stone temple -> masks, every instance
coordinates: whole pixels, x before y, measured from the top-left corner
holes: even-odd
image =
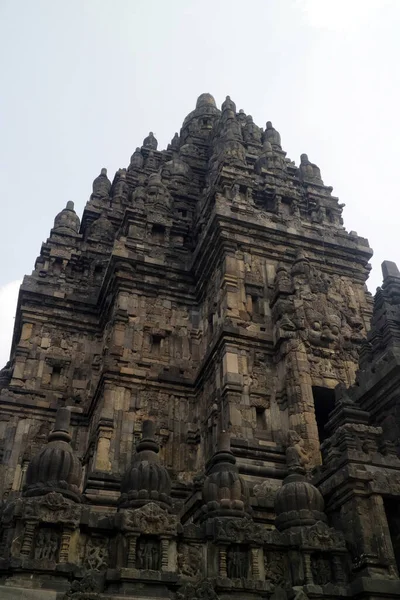
[[[31,275],[25,277],[20,291],[10,361],[0,373],[0,452],[1,460],[0,599],[59,599],[284,600],[400,598],[400,274],[393,262],[383,262],[383,284],[373,300],[365,285],[372,253],[367,240],[343,228],[342,206],[323,181],[318,167],[303,153],[298,166],[285,156],[280,135],[269,121],[262,130],[228,96],[219,110],[211,94],[202,94],[166,150],[159,151],[152,132],[134,152],[128,167],[117,171],[112,183],[102,168],[80,221],[71,201],[57,216]]]

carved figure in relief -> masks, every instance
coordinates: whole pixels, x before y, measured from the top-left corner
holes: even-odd
[[[58,534],[50,529],[45,529],[43,528],[39,530],[35,543],[34,558],[38,560],[56,560],[58,550],[59,542],[59,538]]]
[[[189,544],[182,544],[178,549],[178,569],[180,573],[189,577],[193,577],[197,575],[201,569],[202,565],[202,551],[200,546]]]
[[[328,556],[321,553],[317,553],[311,557],[311,566],[314,584],[319,585],[324,585],[331,582],[332,576],[332,572],[331,567],[330,560]]]
[[[265,552],[264,555],[265,577],[267,581],[271,581],[274,585],[279,586],[286,586],[289,576],[288,569],[287,556],[281,552],[270,551],[272,552]]]
[[[139,539],[139,543],[137,557],[137,566],[139,569],[150,570],[159,570],[160,555],[160,551],[159,544],[157,540]]]
[[[246,551],[241,549],[239,546],[233,546],[228,550],[227,559],[227,569],[228,577],[233,578],[247,578],[248,572],[248,555]]]
[[[295,430],[290,430],[288,433],[288,444],[286,450],[286,456],[287,464],[289,471],[296,471],[300,469],[303,470],[305,469],[309,461],[309,456],[304,447],[304,441]]]
[[[82,577],[82,579],[73,581],[70,589],[65,596],[65,598],[76,598],[80,600],[91,600],[95,598],[99,598],[99,593],[103,592],[104,588],[104,577],[99,573],[90,571]]]
[[[86,563],[87,568],[94,570],[99,570],[108,568],[108,540],[105,538],[90,538],[87,543],[86,550],[85,565]]]

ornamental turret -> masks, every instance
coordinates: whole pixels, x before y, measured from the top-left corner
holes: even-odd
[[[167,469],[160,464],[159,454],[159,446],[155,438],[155,425],[153,421],[149,420],[143,421],[142,438],[136,447],[136,451],[131,464],[122,479],[121,486],[121,495],[119,501],[119,507],[124,508],[131,507],[138,508],[150,502],[158,504],[160,507],[168,509],[171,505],[171,482]]]
[[[75,235],[79,233],[80,224],[80,220],[75,212],[74,208],[74,204],[72,201],[68,201],[65,208],[55,217],[53,231],[57,233],[65,233],[71,235]]]
[[[158,144],[158,142],[153,133],[154,132],[150,132],[148,136],[143,140],[143,147],[152,150],[157,150]]]
[[[111,183],[107,176],[107,168],[102,168],[99,176],[93,181],[93,185],[92,194],[91,198],[105,199],[109,198],[111,187]]]
[[[230,439],[228,433],[223,432],[220,436],[216,453],[212,457],[206,467],[206,477],[203,484],[202,496],[204,505],[203,508],[203,518],[210,518],[218,516],[237,517],[242,517],[249,513],[249,496],[247,486],[244,480],[240,475],[236,463],[236,459],[230,448]]]
[[[270,143],[273,149],[276,149],[281,150],[281,138],[279,133],[273,126],[270,120],[266,124],[266,128],[263,137],[263,141],[265,142],[266,141]]]
[[[304,443],[300,436],[294,431],[289,431],[288,438],[288,445],[286,451],[286,458],[289,474],[284,480],[282,486],[277,492],[275,500],[275,511],[276,515],[275,526],[280,531],[295,527],[315,525],[318,521],[326,522],[327,520],[324,510],[324,501],[322,496],[318,489],[307,480],[305,467],[309,459],[308,455],[304,448]]]
[[[51,492],[57,492],[76,502],[80,502],[80,492],[79,487],[81,482],[82,468],[79,460],[75,455],[71,446],[71,437],[69,430],[71,414],[69,408],[58,408],[56,419],[53,431],[49,434],[46,446],[30,461],[26,474],[26,481],[23,492],[24,497],[41,496]]]

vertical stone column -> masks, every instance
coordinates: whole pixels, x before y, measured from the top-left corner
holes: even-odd
[[[228,576],[227,573],[227,547],[225,546],[220,546],[219,549],[219,575],[226,578]]]
[[[251,548],[251,569],[252,577],[257,580],[261,579],[260,568],[260,549],[258,548]]]
[[[111,439],[114,431],[112,427],[108,425],[100,423],[98,427],[97,434],[97,444],[94,465],[94,469],[100,471],[111,471],[112,467],[110,459],[110,451]]]
[[[380,578],[390,576],[396,576],[397,572],[396,564],[384,507],[382,497],[376,494],[369,496],[354,495],[341,508],[341,517],[344,527],[344,531],[352,552],[353,564],[353,569],[359,576],[376,577]]]
[[[309,452],[312,466],[317,465],[321,463],[320,447],[318,429],[315,416],[314,401],[312,390],[312,383],[307,355],[304,344],[295,339],[287,343],[294,346],[286,357],[286,374],[289,417],[289,429],[295,430],[304,440],[306,447]]]
[[[310,553],[304,553],[304,570],[305,584],[308,585],[312,585],[313,583],[313,578],[311,564],[311,557]]]
[[[62,531],[60,547],[59,558],[59,563],[65,563],[69,562],[69,553],[71,537],[73,531],[72,527],[64,526]]]
[[[33,548],[33,541],[37,524],[35,521],[28,521],[25,523],[25,527],[21,551],[21,555],[27,557],[27,558],[31,557],[32,552]]]
[[[165,537],[161,537],[161,571],[165,572],[169,570],[169,545],[170,541],[169,538]]]
[[[127,568],[135,568],[136,566],[136,554],[137,540],[138,536],[137,534],[129,533],[130,534],[126,534],[128,545]]]
[[[383,499],[380,494],[373,494],[370,498],[371,511],[374,521],[374,533],[378,550],[378,554],[383,563],[387,563],[387,569],[391,577],[398,577],[397,565],[391,540],[390,532],[385,509]]]

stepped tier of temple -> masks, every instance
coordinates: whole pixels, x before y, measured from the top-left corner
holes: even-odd
[[[104,167],[94,181],[92,192],[80,220],[71,201],[58,213],[31,275],[24,277],[19,296],[10,360],[0,373],[0,487],[2,498],[0,550],[0,598],[82,599],[281,600],[316,598],[400,598],[397,563],[400,559],[400,483],[398,385],[400,358],[400,275],[394,263],[383,263],[384,284],[373,301],[365,285],[372,253],[367,240],[344,228],[340,203],[322,179],[320,169],[303,153],[297,165],[285,155],[279,134],[269,120],[262,129],[227,96],[219,110],[211,94],[202,94],[165,151],[160,149],[152,131],[111,181]]]

